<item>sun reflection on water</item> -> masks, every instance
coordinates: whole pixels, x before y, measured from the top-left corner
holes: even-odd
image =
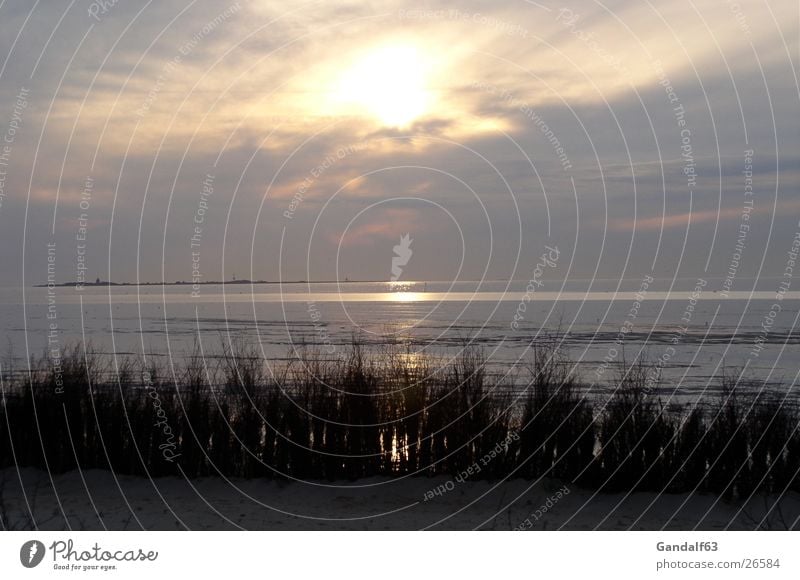
[[[388,283],[388,301],[397,302],[414,302],[419,301],[425,298],[424,293],[416,290],[420,287],[420,283],[405,281],[392,281]]]
[[[418,292],[396,292],[391,295],[390,298],[391,301],[402,302],[413,302],[421,300],[423,298],[422,293]]]

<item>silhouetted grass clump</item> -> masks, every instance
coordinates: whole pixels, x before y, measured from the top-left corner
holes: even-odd
[[[532,347],[532,361],[528,369],[529,379],[524,387],[525,396],[522,407],[520,451],[520,474],[531,478],[546,474],[567,480],[577,480],[592,483],[596,470],[594,454],[596,431],[591,407],[588,401],[579,395],[579,383],[573,371],[574,365],[558,350],[556,340],[550,338]]]
[[[599,457],[603,479],[603,489],[611,491],[634,490],[655,490],[666,480],[674,467],[676,456],[674,445],[679,435],[679,428],[674,417],[666,413],[662,403],[651,395],[652,391],[651,368],[640,361],[621,369],[614,394],[605,407],[598,435],[600,448]]]
[[[592,396],[575,371],[575,364],[559,350],[556,338],[535,342],[529,363],[501,379],[490,376],[481,350],[466,346],[455,360],[444,361],[389,347],[380,352],[369,351],[356,339],[343,355],[334,358],[306,349],[286,364],[267,364],[257,348],[235,341],[210,358],[192,352],[181,365],[108,358],[77,347],[64,349],[59,369],[46,358],[31,360],[30,369],[5,378],[3,385],[0,467],[31,466],[57,472],[97,468],[151,477],[168,475],[340,480],[384,476],[468,474],[471,479],[554,477],[603,491],[708,492],[737,497],[799,489],[800,439],[796,406],[773,394],[742,394],[742,384],[723,376],[721,394],[709,403],[667,407],[654,393],[652,367],[640,361],[623,366],[607,399]]]

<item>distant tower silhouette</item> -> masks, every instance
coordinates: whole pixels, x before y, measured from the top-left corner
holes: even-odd
[[[98,285],[99,285],[101,280],[99,279],[101,278],[97,277],[96,280],[95,284]]]

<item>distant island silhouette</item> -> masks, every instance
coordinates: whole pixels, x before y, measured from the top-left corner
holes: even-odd
[[[98,280],[94,282],[63,282],[52,284],[36,284],[32,286],[38,288],[51,286],[60,287],[80,286],[85,287],[104,287],[113,286],[117,287],[136,286],[180,286],[184,285],[188,286],[199,285],[234,285],[249,284],[253,285],[282,284],[291,284],[310,283],[314,284],[333,283],[351,284],[354,283],[380,283],[387,282],[387,280],[352,280],[348,279],[342,280],[287,280],[283,281],[279,280],[274,281],[258,280],[236,279],[237,280],[219,281],[209,281],[195,282],[179,280],[171,282],[167,281],[153,282],[118,282]]]

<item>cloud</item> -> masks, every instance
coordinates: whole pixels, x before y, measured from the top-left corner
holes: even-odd
[[[746,213],[751,216],[758,215],[769,215],[775,213],[790,212],[800,210],[800,199],[781,201],[774,204],[756,204],[750,209],[746,210],[741,207],[730,207],[717,210],[704,210],[667,215],[662,215],[632,219],[626,218],[609,220],[609,228],[616,231],[630,231],[634,229],[642,231],[665,230],[677,228],[684,229],[691,226],[696,226],[706,223],[720,221],[743,221],[742,215]]]
[[[420,212],[416,210],[407,208],[389,208],[367,213],[361,220],[367,223],[356,223],[344,231],[329,234],[328,238],[332,244],[339,245],[343,247],[354,247],[358,246],[367,247],[374,243],[376,239],[394,240],[410,232],[414,232],[420,230]]]
[[[510,271],[518,239],[517,208],[522,216],[524,246],[534,248],[549,237],[576,238],[584,274],[593,272],[601,248],[613,257],[628,252],[629,231],[666,232],[664,247],[679,247],[684,226],[738,221],[743,150],[755,148],[754,172],[768,200],[777,192],[779,213],[795,212],[800,176],[800,132],[794,71],[787,55],[797,53],[798,23],[792,3],[639,2],[575,3],[546,10],[531,4],[507,7],[475,0],[433,1],[412,9],[406,1],[337,1],[306,6],[272,2],[243,2],[234,15],[218,18],[233,3],[199,2],[117,3],[97,22],[87,13],[89,0],[79,0],[70,11],[61,3],[8,0],[0,8],[0,62],[8,58],[0,80],[0,138],[21,85],[31,89],[30,105],[14,147],[0,219],[5,241],[0,251],[4,263],[19,264],[25,216],[38,227],[27,229],[30,244],[46,242],[53,213],[66,224],[55,232],[71,245],[81,186],[89,174],[97,181],[90,213],[95,264],[113,246],[116,265],[129,274],[140,263],[143,279],[186,277],[187,250],[200,183],[208,171],[215,174],[215,192],[204,241],[204,264],[220,264],[225,240],[225,264],[247,271],[253,237],[273,249],[287,227],[294,259],[284,261],[301,278],[311,227],[324,206],[325,242],[351,247],[359,269],[385,272],[385,257],[373,257],[371,244],[423,228],[434,238],[442,226],[417,208],[393,207],[357,214],[371,204],[402,196],[433,200],[454,214],[469,243],[480,248],[490,225],[496,246],[492,267]],[[359,55],[375,46],[402,40],[418,46],[433,70],[427,86],[435,104],[406,128],[384,126],[366,111],[337,111],[330,99],[331,86]],[[693,212],[681,167],[680,128],[652,63],[659,60],[686,110],[699,177]],[[287,205],[310,175],[312,180],[290,225],[282,216]],[[414,258],[419,276],[437,276],[434,252]],[[571,165],[565,169],[551,137],[525,111],[534,111],[557,139]],[[271,278],[277,259],[267,251],[257,277]],[[631,250],[644,263],[656,244],[641,243]],[[483,270],[472,245],[466,256],[467,269]],[[28,252],[31,271],[42,271],[42,255]],[[4,268],[3,280],[17,281],[20,268]],[[688,256],[684,267],[701,267],[705,257]],[[773,207],[759,200],[755,212],[765,216]],[[695,227],[701,249],[707,232]],[[311,256],[323,267],[330,255]],[[111,205],[117,191],[111,240]],[[362,145],[339,158],[339,149]],[[317,172],[331,154],[336,160]],[[607,211],[609,232],[602,238]]]

